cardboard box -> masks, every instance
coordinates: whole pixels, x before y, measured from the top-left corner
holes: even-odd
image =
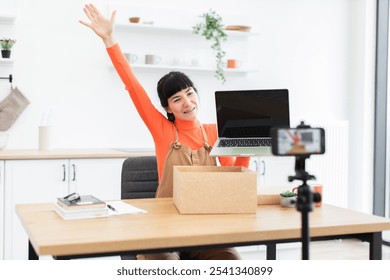
[[[260,205],[280,205],[280,195],[278,194],[259,194],[257,197],[257,204]]]
[[[257,177],[255,172],[244,167],[226,166],[174,166],[173,175],[173,201],[180,214],[219,214],[242,213],[256,213],[257,207]]]

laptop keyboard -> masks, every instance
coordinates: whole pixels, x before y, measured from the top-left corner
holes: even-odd
[[[246,147],[265,146],[271,146],[271,139],[269,138],[255,138],[253,139],[223,139],[219,141],[218,147]]]

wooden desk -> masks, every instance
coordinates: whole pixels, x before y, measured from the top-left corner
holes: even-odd
[[[73,258],[91,256],[95,254],[112,255],[126,252],[141,253],[182,249],[263,244],[267,244],[267,259],[276,259],[276,243],[293,242],[300,241],[301,229],[301,213],[292,208],[283,208],[277,205],[258,205],[257,214],[217,215],[179,215],[170,197],[162,199],[138,199],[125,201],[137,207],[147,210],[148,214],[113,216],[106,218],[75,220],[63,220],[52,210],[53,204],[23,204],[15,206],[17,213],[30,239],[30,259],[37,259],[39,255],[52,255],[58,258],[67,257]],[[328,205],[324,205],[309,214],[310,223],[310,235],[312,240],[324,240],[344,238],[357,238],[370,242],[370,259],[381,259],[382,231],[390,229],[390,220]]]

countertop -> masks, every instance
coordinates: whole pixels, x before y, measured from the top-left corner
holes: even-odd
[[[10,149],[0,150],[0,160],[12,160],[35,159],[65,159],[90,158],[124,158],[138,156],[146,156],[155,155],[154,150],[141,149],[121,148],[113,149],[115,148],[95,148],[91,149],[85,148],[75,149],[56,149],[45,151],[41,151],[37,149]]]

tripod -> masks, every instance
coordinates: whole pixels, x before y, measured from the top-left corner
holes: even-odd
[[[313,193],[309,187],[306,182],[309,180],[315,179],[315,176],[309,174],[305,169],[305,160],[310,156],[296,156],[295,167],[296,175],[287,177],[290,183],[294,180],[302,180],[303,184],[298,187],[297,204],[297,210],[301,212],[301,227],[302,249],[302,260],[309,260],[309,243],[310,239],[309,230],[309,222],[308,215],[313,209],[313,202],[321,202],[321,195],[318,193]]]

